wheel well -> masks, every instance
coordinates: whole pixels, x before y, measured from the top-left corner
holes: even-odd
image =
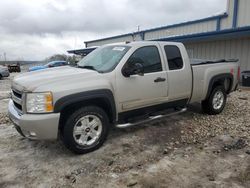
[[[108,101],[103,98],[98,98],[96,99],[89,99],[72,103],[63,108],[61,111],[59,125],[59,129],[61,129],[62,128],[64,123],[62,122],[65,122],[68,115],[71,114],[78,109],[85,106],[91,106],[89,105],[97,106],[101,108],[106,112],[109,119],[110,123],[113,123],[115,119],[114,114],[112,111],[112,109],[111,105]]]
[[[224,86],[224,88],[227,94],[229,94],[230,90],[231,90],[232,80],[229,78],[222,78],[217,80],[213,83],[212,88],[213,89],[218,86]]]
[[[211,93],[214,88],[218,86],[224,86],[226,93],[229,94],[231,90],[233,81],[231,75],[230,76],[226,75],[219,75],[215,77],[210,81],[210,82],[206,98],[207,99]]]

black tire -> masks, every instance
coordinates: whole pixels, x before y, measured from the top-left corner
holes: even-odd
[[[3,78],[1,74],[0,75],[0,80]]]
[[[109,130],[109,120],[107,115],[102,108],[100,108],[96,106],[88,106],[80,108],[71,114],[70,114],[65,123],[63,129],[62,140],[66,147],[73,152],[78,154],[82,154],[90,152],[95,150],[99,148],[105,141],[107,137]],[[98,117],[101,122],[102,126],[101,132],[99,138],[91,145],[80,145],[75,139],[73,135],[74,127],[77,126],[76,123],[85,116],[93,116]],[[85,133],[83,134],[87,134],[89,133]]]
[[[204,112],[210,115],[214,115],[218,114],[222,112],[226,104],[227,95],[224,87],[222,86],[216,86],[212,91],[208,98],[206,100],[202,101],[202,108]],[[219,106],[219,108],[215,108],[213,104],[213,100],[215,96],[218,92],[222,93],[223,95],[223,101],[222,105]]]

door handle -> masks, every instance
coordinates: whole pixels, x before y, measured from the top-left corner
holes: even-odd
[[[158,82],[163,82],[167,80],[164,78],[159,77],[157,78],[153,81],[157,83]]]

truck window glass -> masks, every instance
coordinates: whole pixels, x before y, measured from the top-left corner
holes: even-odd
[[[96,70],[103,73],[112,71],[117,65],[123,57],[131,47],[123,45],[113,45],[109,46],[106,46],[100,47],[89,54],[78,63],[78,66],[91,66]]]
[[[158,72],[163,70],[162,69],[162,68],[160,56],[158,50],[156,46],[148,46],[137,49],[133,54],[132,54],[128,60],[128,66],[129,66],[136,63],[141,63],[144,67],[144,73]]]
[[[175,70],[182,69],[183,65],[183,61],[179,48],[176,46],[170,45],[166,45],[165,47],[164,45],[164,49],[167,57],[168,62],[169,70]]]

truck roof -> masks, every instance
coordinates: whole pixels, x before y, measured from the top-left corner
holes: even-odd
[[[170,45],[174,45],[176,46],[183,45],[183,44],[179,42],[175,42],[159,41],[134,41],[130,42],[122,42],[109,44],[103,45],[106,46],[111,46],[120,45],[135,46],[140,46],[144,44],[145,45],[153,45],[161,43],[161,44]]]

